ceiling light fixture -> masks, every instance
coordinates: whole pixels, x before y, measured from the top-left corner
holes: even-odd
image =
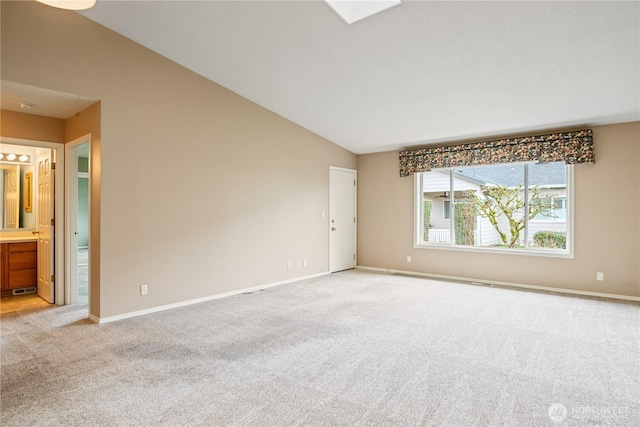
[[[0,153],[0,163],[17,164],[31,164],[31,156],[26,154],[6,153]]]
[[[401,0],[324,0],[348,25],[388,9],[401,3]]]
[[[69,10],[84,10],[92,8],[95,4],[97,0],[35,0],[41,3],[57,8]]]

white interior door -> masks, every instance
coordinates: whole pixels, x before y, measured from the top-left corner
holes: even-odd
[[[37,265],[38,275],[37,293],[42,298],[50,303],[54,303],[54,282],[53,278],[54,270],[54,247],[53,243],[54,237],[54,227],[52,223],[54,218],[54,189],[53,158],[51,149],[38,149],[37,200],[38,200],[37,209],[38,261]]]
[[[355,268],[356,262],[356,171],[338,168],[330,168],[330,226],[329,266],[330,272],[335,272]]]

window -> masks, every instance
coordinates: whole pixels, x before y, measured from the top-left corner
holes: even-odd
[[[444,211],[443,218],[446,219],[450,219],[451,206],[451,202],[449,200],[445,200],[443,201],[444,205],[443,204]]]
[[[499,251],[514,253],[531,253],[553,256],[570,254],[570,229],[571,216],[570,205],[572,167],[563,162],[541,163],[528,162],[437,169],[416,174],[416,246],[429,247]]]

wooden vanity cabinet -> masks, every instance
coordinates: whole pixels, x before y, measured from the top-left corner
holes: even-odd
[[[0,288],[4,291],[8,283],[8,244],[1,243],[0,246]]]
[[[0,276],[2,291],[7,290],[37,286],[37,242],[14,242],[0,244],[0,261],[2,268]]]

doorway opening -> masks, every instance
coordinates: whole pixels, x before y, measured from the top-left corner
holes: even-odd
[[[68,304],[88,305],[90,288],[89,282],[90,272],[90,180],[90,134],[68,143],[65,147],[67,161],[66,176],[66,193],[67,197],[66,210],[67,240],[67,261],[66,265],[68,282],[66,289],[66,299]]]
[[[17,171],[17,188],[12,188],[15,194],[7,195],[4,191],[2,201],[4,217],[5,206],[14,206],[9,201],[14,197],[18,197],[18,221],[3,222],[0,237],[2,265],[2,297],[0,303],[0,312],[8,312],[37,307],[65,304],[64,291],[65,276],[64,271],[64,177],[65,157],[63,144],[43,141],[36,141],[2,137],[1,141],[2,151],[13,151],[8,154],[20,154],[17,158],[28,156]],[[3,161],[2,165],[11,164]],[[7,213],[10,217],[14,214]]]

